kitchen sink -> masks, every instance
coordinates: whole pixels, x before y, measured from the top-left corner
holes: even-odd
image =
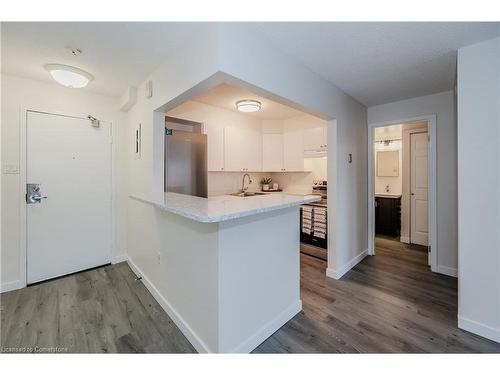
[[[239,192],[230,194],[231,195],[239,197],[260,196],[258,195],[266,195],[269,193],[259,192]]]

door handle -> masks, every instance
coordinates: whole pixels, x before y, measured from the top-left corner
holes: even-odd
[[[47,199],[47,197],[46,196],[42,196],[40,192],[41,189],[40,184],[27,184],[26,203],[28,204],[41,203],[42,198],[43,199]]]
[[[411,193],[412,196],[416,195],[414,194],[416,193]]]

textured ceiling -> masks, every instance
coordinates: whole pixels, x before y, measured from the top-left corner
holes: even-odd
[[[243,23],[239,26],[252,33],[259,33],[283,51],[336,85],[363,104],[369,106],[452,89],[454,85],[456,66],[456,52],[458,48],[500,35],[500,23],[360,23]],[[120,96],[127,86],[138,84],[161,63],[192,34],[203,26],[197,23],[130,23],[2,23],[2,72],[45,81],[53,82],[42,66],[47,63],[59,63],[77,66],[88,71],[95,76],[95,80],[88,86],[87,90],[114,96]],[[72,56],[65,46],[79,47],[83,52],[80,56]]]
[[[456,67],[456,52],[458,48],[500,35],[500,23],[458,23],[450,22],[428,23],[302,23],[256,23],[247,25],[250,30],[260,32],[286,53],[295,58],[325,78],[362,103],[368,106],[449,90],[454,87]]]
[[[131,23],[90,22],[60,23],[49,22],[45,23],[2,23],[2,72],[53,83],[51,76],[42,67],[49,62],[76,66],[90,72],[95,78],[86,89],[93,92],[114,96],[122,95],[128,85],[138,85],[172,53],[183,42],[201,26],[195,23]],[[75,47],[84,51],[80,56],[74,56],[65,47]]]

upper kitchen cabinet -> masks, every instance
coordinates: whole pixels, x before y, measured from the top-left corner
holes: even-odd
[[[304,171],[303,143],[301,131],[292,131],[281,134],[263,134],[262,140],[263,148],[262,170],[266,172]]]
[[[262,164],[262,170],[266,172],[279,172],[283,171],[284,167],[284,138],[282,134],[263,134],[262,139],[262,147],[263,151]]]
[[[303,148],[304,151],[327,151],[327,130],[326,126],[319,126],[321,127],[308,128],[303,131],[303,135],[304,139]]]
[[[250,129],[231,127],[225,127],[224,136],[224,149],[225,171],[262,171],[262,136],[260,132],[254,129]]]
[[[207,136],[207,151],[208,167],[208,171],[225,171],[224,148],[224,127],[219,125],[211,124],[205,124],[205,133]]]
[[[283,165],[284,171],[304,171],[303,141],[303,131],[290,131],[283,134]]]

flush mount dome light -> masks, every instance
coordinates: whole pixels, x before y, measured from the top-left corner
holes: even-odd
[[[256,112],[260,110],[261,110],[261,104],[259,101],[246,99],[247,100],[241,100],[236,102],[236,107],[238,111],[245,112]]]
[[[75,67],[59,64],[48,64],[44,67],[51,75],[55,81],[64,86],[74,88],[82,88],[86,86],[94,78],[92,75],[85,71]]]

